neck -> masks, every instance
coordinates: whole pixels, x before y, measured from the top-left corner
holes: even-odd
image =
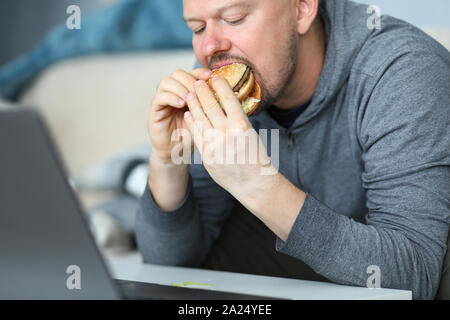
[[[281,109],[289,110],[300,106],[308,102],[313,96],[318,83],[323,66],[325,57],[325,33],[323,23],[319,16],[307,33],[303,35],[299,36],[299,42],[296,69],[293,76],[282,97],[278,99],[274,105]]]

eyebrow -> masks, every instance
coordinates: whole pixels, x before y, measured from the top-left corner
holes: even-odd
[[[251,6],[249,3],[233,3],[228,5],[227,5],[220,8],[216,10],[215,15],[216,15],[232,8],[237,7],[247,8]],[[183,17],[184,22],[186,23],[194,21],[201,21],[203,20],[195,18],[189,17]]]

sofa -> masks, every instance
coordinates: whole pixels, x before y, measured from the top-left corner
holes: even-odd
[[[20,104],[28,108],[34,108],[40,111],[48,125],[66,166],[69,175],[74,176],[107,160],[128,149],[149,143],[147,121],[150,105],[160,80],[179,68],[190,70],[196,61],[192,50],[154,52],[88,56],[68,60],[50,67],[41,74],[20,97]],[[122,238],[117,235],[123,232],[119,223],[106,215],[97,216],[93,224],[94,233],[103,252],[118,259],[128,259],[142,264],[142,258],[125,233]],[[98,204],[114,198],[115,193],[110,190],[100,191],[78,190],[77,194],[87,213]],[[437,297],[450,299],[450,259],[447,255],[441,288]],[[450,30],[440,29],[430,29],[426,31],[450,49]]]

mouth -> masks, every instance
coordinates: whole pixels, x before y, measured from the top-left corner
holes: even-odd
[[[211,66],[211,70],[213,70],[221,68],[221,67],[235,63],[243,63],[239,61],[222,61],[224,62],[220,62],[215,64]]]

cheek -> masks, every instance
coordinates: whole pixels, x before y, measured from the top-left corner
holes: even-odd
[[[248,32],[245,33],[238,36],[240,45],[239,47],[243,53],[255,66],[258,70],[261,76],[268,82],[273,76],[273,69],[276,69],[280,59],[280,51],[279,39],[280,35],[273,30],[273,28],[267,28],[267,26],[258,24],[253,27],[249,28]]]
[[[242,50],[243,55],[247,57],[251,60],[257,59],[260,55],[264,55],[265,51],[264,43],[265,43],[264,35],[261,31],[258,25],[250,27],[243,32],[237,31],[233,33],[235,45],[241,52]],[[255,60],[251,62],[256,62]]]
[[[200,40],[193,39],[192,42],[194,53],[197,60],[201,63],[203,67],[208,68],[208,61],[207,57],[202,55],[200,50],[201,42]]]

